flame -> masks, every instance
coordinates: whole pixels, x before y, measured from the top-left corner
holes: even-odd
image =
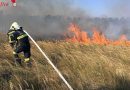
[[[125,36],[124,34],[120,36],[119,40],[122,41],[127,41],[127,39],[126,34]]]
[[[127,38],[125,34],[124,36],[124,34],[119,37],[119,39],[114,41],[112,40],[107,39],[103,33],[102,32],[98,32],[100,31],[95,27],[92,28],[93,34],[91,38],[89,36],[88,38],[88,33],[82,30],[79,26],[74,23],[71,23],[68,29],[68,32],[64,34],[66,37],[66,41],[72,42],[76,42],[90,44],[106,45],[121,45],[130,46],[130,40],[129,42]]]
[[[105,36],[105,35],[100,32],[98,32],[96,27],[94,27],[93,30],[92,42],[96,44],[102,44],[100,45],[107,44],[109,43]]]
[[[119,38],[120,39],[116,41],[115,40],[114,45],[123,45],[130,46],[130,41],[128,41],[126,35],[124,35],[124,34],[120,36]]]
[[[70,32],[74,35],[70,38],[67,38],[66,41],[77,42],[89,43],[90,41],[90,40],[87,35],[87,32],[81,30],[80,27],[79,27],[75,24],[71,23],[69,29],[68,27],[69,31]]]

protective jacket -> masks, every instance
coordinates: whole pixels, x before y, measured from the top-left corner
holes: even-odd
[[[10,31],[6,34],[8,34],[9,42],[12,48],[23,47],[30,47],[30,45],[29,40],[27,34],[21,29],[23,28],[16,30],[8,30]]]
[[[24,53],[24,57],[25,59],[24,60],[25,64],[26,62],[28,66],[31,66],[31,62],[30,58],[31,54],[30,49],[30,44],[28,36],[23,30],[22,27],[19,26],[17,22],[14,22],[11,26],[9,32],[7,33],[9,41],[10,44],[13,49],[14,58],[16,63],[20,64],[22,67],[22,61],[19,56],[18,54],[22,52]]]

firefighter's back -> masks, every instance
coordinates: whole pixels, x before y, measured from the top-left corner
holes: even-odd
[[[18,46],[23,46],[23,47],[27,46],[25,47],[30,47],[30,44],[29,39],[27,35],[23,30],[20,29],[16,31],[17,36],[16,34]]]

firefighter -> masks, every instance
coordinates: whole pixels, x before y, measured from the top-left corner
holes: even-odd
[[[25,57],[24,61],[26,64],[26,65],[30,67],[32,64],[31,65],[30,55],[31,57],[30,48],[30,44],[29,39],[27,35],[23,30],[23,28],[19,26],[17,22],[14,22],[11,26],[7,34],[8,35],[9,43],[13,50],[13,53],[16,65],[24,66],[22,64],[22,60],[20,58],[18,54],[22,52],[24,53],[24,59]]]

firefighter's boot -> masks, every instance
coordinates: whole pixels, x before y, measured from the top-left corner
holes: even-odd
[[[31,68],[32,67],[32,63],[30,59],[31,58],[25,58],[25,61],[23,62],[25,62],[27,67]]]

